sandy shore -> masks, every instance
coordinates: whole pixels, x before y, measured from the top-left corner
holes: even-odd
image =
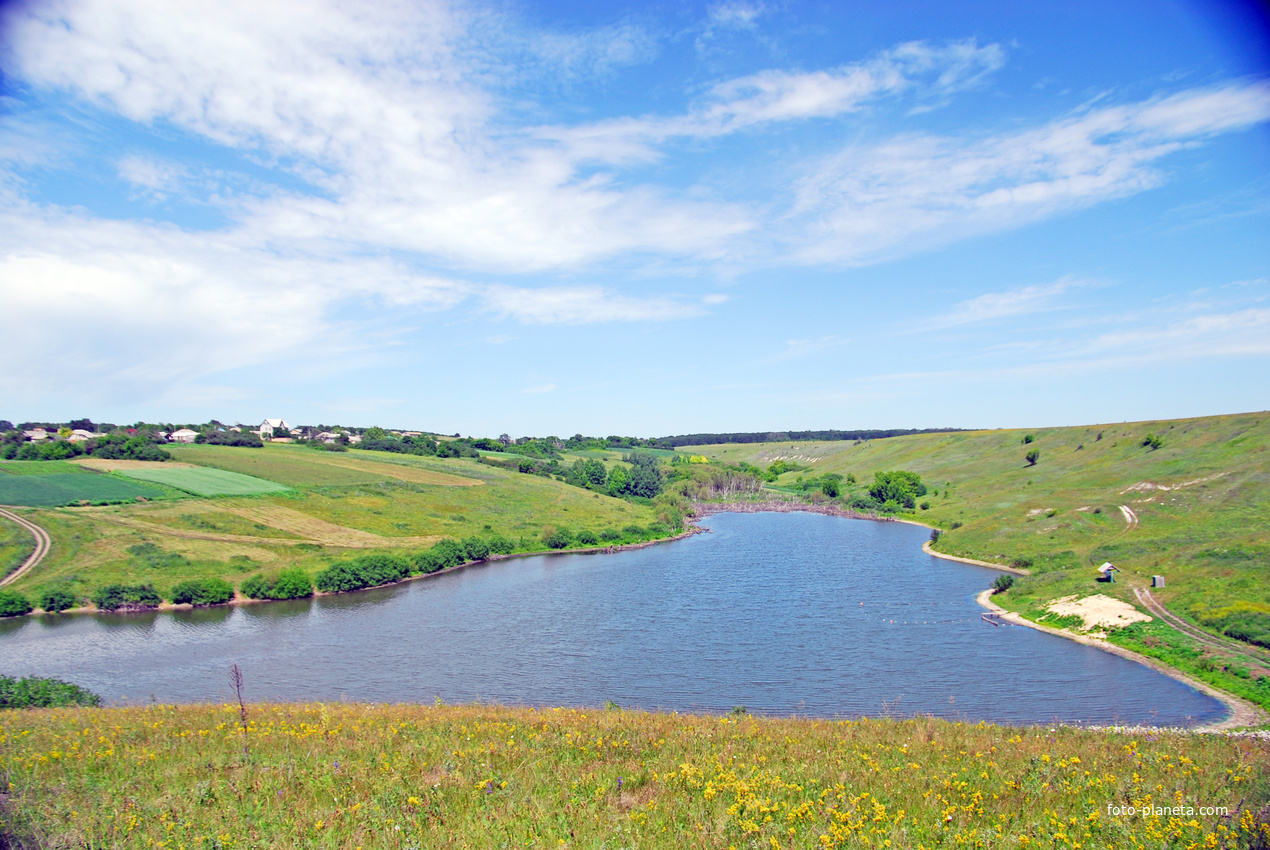
[[[1084,635],[1064,629],[1057,629],[1027,620],[1017,613],[1008,611],[992,601],[993,590],[987,589],[978,594],[976,601],[983,607],[998,615],[1001,620],[1072,640],[1139,663],[1196,689],[1220,701],[1227,706],[1231,714],[1222,721],[1191,729],[1197,732],[1220,732],[1263,724],[1267,722],[1267,715],[1258,707],[1240,698],[1221,691],[1180,671],[1160,663],[1155,660],[1089,635]]]

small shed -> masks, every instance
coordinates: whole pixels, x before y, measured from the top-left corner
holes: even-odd
[[[1165,587],[1165,577],[1161,575],[1154,575],[1152,578],[1152,586],[1156,588],[1161,588]]]
[[[1121,570],[1109,562],[1105,562],[1098,570],[1099,575],[1097,580],[1111,583],[1114,582],[1114,573]]]

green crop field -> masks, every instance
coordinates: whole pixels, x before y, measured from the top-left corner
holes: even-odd
[[[119,473],[127,477],[164,485],[202,496],[254,495],[287,491],[286,486],[252,476],[213,468],[163,467],[122,469]]]
[[[85,474],[81,472],[37,475],[0,476],[0,504],[43,507],[66,505],[84,501],[94,502],[130,500],[139,497],[150,499],[163,498],[168,492],[145,483],[107,474]]]
[[[0,460],[0,475],[40,475],[85,473],[94,475],[92,471],[76,464],[65,461],[22,461]]]

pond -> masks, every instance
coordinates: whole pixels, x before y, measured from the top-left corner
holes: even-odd
[[[1219,701],[1134,662],[1032,629],[986,624],[974,597],[999,574],[994,570],[937,559],[920,551],[928,531],[907,524],[850,520],[807,513],[716,514],[701,522],[710,532],[672,543],[619,553],[537,556],[484,564],[391,588],[312,600],[168,613],[20,618],[0,623],[0,672],[66,678],[120,703],[222,701],[230,697],[227,670],[235,660],[244,672],[248,700],[477,702],[532,705],[620,706],[695,712],[723,712],[740,705],[755,713],[837,717],[927,714],[974,721],[1190,724],[1215,721],[1227,713]]]

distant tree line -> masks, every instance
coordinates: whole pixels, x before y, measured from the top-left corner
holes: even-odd
[[[948,428],[925,429],[822,430],[766,432],[703,433],[663,437],[648,441],[658,447],[675,448],[687,445],[711,445],[729,443],[868,440],[919,434],[956,432],[966,429]]]

